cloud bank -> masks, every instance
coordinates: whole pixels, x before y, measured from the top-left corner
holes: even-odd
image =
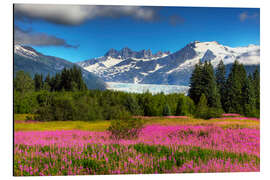
[[[160,8],[154,7],[127,6],[110,6],[76,5],[48,5],[20,4],[16,4],[14,7],[15,18],[22,20],[44,20],[48,22],[65,25],[77,25],[81,24],[86,21],[99,17],[119,18],[125,16],[130,17],[134,19],[146,21],[156,21],[159,17],[158,12]]]
[[[15,26],[14,29],[14,38],[15,44],[29,45],[38,46],[62,46],[68,48],[76,48],[79,46],[75,45],[71,45],[67,43],[64,39],[49,35],[45,33],[33,32],[30,30],[24,30],[17,26]]]

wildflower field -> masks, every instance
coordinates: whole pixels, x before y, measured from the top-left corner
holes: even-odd
[[[260,136],[259,119],[232,117],[225,117],[221,118],[206,120],[178,117],[171,117],[147,118],[145,125],[137,139],[125,140],[126,139],[115,140],[110,138],[109,134],[106,130],[109,125],[107,121],[101,122],[79,122],[77,126],[68,121],[64,122],[17,122],[15,117],[14,148],[14,176],[69,175],[112,174],[169,173],[223,172],[255,172],[260,171]],[[52,126],[58,123],[65,124],[64,128],[57,126]],[[102,128],[96,128],[98,123],[100,123]]]

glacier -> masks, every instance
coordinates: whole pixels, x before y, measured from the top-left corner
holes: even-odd
[[[127,83],[110,82],[106,82],[107,86],[107,89],[117,91],[127,92],[132,93],[143,93],[148,91],[153,94],[161,93],[162,92],[165,94],[180,93],[187,94],[189,87],[187,86],[173,85],[169,85],[151,84],[145,84]]]

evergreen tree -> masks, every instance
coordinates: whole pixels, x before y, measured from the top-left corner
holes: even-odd
[[[35,91],[39,91],[42,90],[44,85],[43,78],[42,74],[38,75],[40,74],[35,74],[34,76],[35,90]]]
[[[166,103],[163,108],[163,112],[162,115],[165,116],[170,116],[171,114],[171,110],[168,104]]]
[[[242,91],[243,112],[246,116],[250,116],[252,117],[256,115],[256,102],[255,93],[253,85],[253,81],[252,76],[250,76],[245,80]]]
[[[196,108],[195,117],[200,118],[207,119],[208,115],[207,116],[208,111],[207,100],[205,95],[203,94],[202,94]]]
[[[52,81],[54,82],[52,82],[53,86],[53,90],[56,91],[60,91],[64,88],[62,87],[61,86],[61,75],[58,73],[57,72]]]
[[[191,76],[190,81],[190,88],[188,94],[189,97],[193,100],[195,104],[198,104],[199,101],[202,93],[203,91],[202,77],[203,69],[202,64],[199,60],[199,63],[195,65],[195,68]]]
[[[34,82],[28,73],[26,73],[23,71],[18,71],[16,74],[14,81],[14,90],[15,90],[22,93],[23,95],[26,92],[33,91],[35,87],[34,84]]]
[[[225,111],[227,112],[244,114],[243,104],[246,102],[243,102],[243,95],[242,90],[246,82],[247,78],[246,72],[244,66],[237,61],[235,61],[233,65],[230,73],[226,82],[226,86],[227,90],[225,104]]]
[[[256,102],[257,116],[261,115],[260,114],[260,74],[258,69],[257,67],[253,74],[253,83],[254,91]]]
[[[216,76],[216,80],[218,91],[219,91],[221,104],[223,109],[225,109],[225,105],[226,89],[226,69],[224,64],[222,60],[221,60],[217,67],[215,75]]]
[[[206,97],[208,102],[208,106],[210,107],[221,108],[220,96],[218,90],[217,86],[213,67],[211,63],[206,61],[203,65],[199,62],[200,63],[196,65],[191,77],[190,82],[190,87],[188,95],[193,100],[195,104],[198,104],[200,98],[203,93]]]
[[[80,68],[76,66],[72,66],[74,67],[70,70],[71,72],[72,81],[75,83],[76,83],[76,88],[81,91],[84,90],[88,89],[87,88],[86,85],[83,80],[82,78],[82,74]]]
[[[44,81],[44,88],[43,86],[44,90],[51,91],[50,81],[51,79],[49,74],[48,73]]]
[[[70,71],[68,69],[64,68],[61,73],[61,81],[60,85],[61,89],[65,89],[67,91],[71,91],[72,89],[72,84],[71,86],[72,79]]]
[[[88,89],[82,78],[82,74],[81,71],[78,67],[74,66],[70,69],[68,69],[64,68],[61,73],[60,82],[60,89],[63,89],[67,91],[71,91],[80,90],[80,91]],[[57,81],[58,83],[58,78]]]
[[[130,96],[127,96],[125,100],[125,104],[124,104],[127,108],[131,114],[135,115],[139,115],[140,113],[140,109],[138,104],[134,96],[132,95],[128,95]]]
[[[187,101],[186,103],[186,98],[180,98],[177,104],[176,113],[176,115],[180,116],[184,116],[189,114],[189,109]]]
[[[210,107],[217,108],[221,108],[220,97],[217,86],[215,76],[213,67],[211,63],[206,61],[204,64],[203,69],[202,78],[203,88],[203,92],[205,95],[207,99],[208,105]]]

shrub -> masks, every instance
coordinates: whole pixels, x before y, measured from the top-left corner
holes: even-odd
[[[141,119],[137,119],[132,118],[128,119],[123,119],[113,120],[111,123],[111,124],[107,130],[108,130],[112,139],[120,140],[121,139],[132,139],[137,138],[143,127],[143,120]]]
[[[208,109],[206,96],[203,93],[200,98],[199,102],[196,109],[195,116],[197,118],[207,119],[208,117]]]
[[[223,113],[222,109],[210,107],[207,106],[207,102],[206,98],[204,94],[203,93],[197,106],[197,107],[195,115],[195,117],[204,119],[208,119],[216,117],[221,117],[222,112]]]

